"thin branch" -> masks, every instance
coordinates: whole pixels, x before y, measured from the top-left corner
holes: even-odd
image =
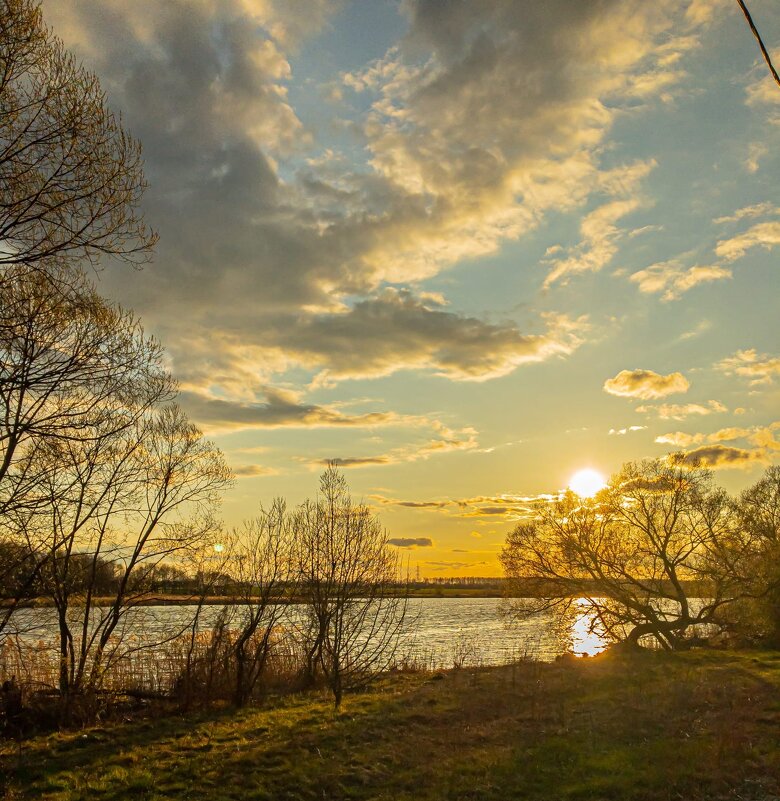
[[[776,83],[780,86],[780,76],[773,65],[769,54],[746,6],[743,0],[736,0],[743,12],[752,32],[757,40],[763,56]]]

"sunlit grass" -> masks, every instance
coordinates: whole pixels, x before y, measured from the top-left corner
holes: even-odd
[[[330,698],[316,693],[279,699],[266,708],[236,712],[227,708],[185,717],[141,721],[37,738],[25,744],[19,760],[13,745],[5,745],[3,759],[11,798],[43,798],[55,801],[142,799],[429,799],[648,799],[765,798],[780,791],[780,756],[777,733],[780,722],[780,654],[699,652],[680,655],[650,654],[631,659],[613,656],[435,674],[395,674],[369,692],[346,696],[343,712],[334,714]]]

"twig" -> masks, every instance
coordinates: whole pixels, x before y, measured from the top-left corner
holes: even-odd
[[[746,6],[744,0],[737,0],[752,31],[758,43],[764,58],[776,83],[780,86],[780,76],[773,65],[769,54]]]

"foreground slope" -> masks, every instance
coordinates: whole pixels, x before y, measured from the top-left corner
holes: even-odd
[[[6,798],[77,799],[319,799],[575,799],[746,799],[765,801],[780,796],[780,653],[693,652],[685,654],[606,655],[593,659],[456,671],[443,674],[395,674],[365,693],[347,696],[341,713],[334,713],[327,697],[317,694],[290,696],[261,709],[235,711],[227,709],[183,717],[145,720],[35,738],[19,748],[8,743],[2,748]]]

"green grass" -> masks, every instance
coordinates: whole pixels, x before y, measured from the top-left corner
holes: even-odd
[[[442,678],[419,674],[392,675],[368,692],[347,696],[342,712],[334,714],[328,697],[318,694],[292,696],[261,709],[235,711],[227,709],[183,717],[146,720],[36,738],[24,743],[20,757],[16,745],[6,744],[2,752],[6,799],[108,800],[121,799],[274,799],[359,799],[424,801],[430,799],[522,799],[552,801],[559,799],[744,799],[766,801],[780,795],[780,653],[693,652],[679,655],[650,654],[629,658],[609,654],[595,659],[450,672]]]

